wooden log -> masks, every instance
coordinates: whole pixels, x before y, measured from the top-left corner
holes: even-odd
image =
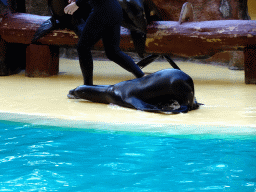
[[[32,44],[27,47],[26,54],[26,76],[31,77],[48,77],[53,75],[57,75],[59,71],[59,50],[57,46],[40,45]]]
[[[255,45],[251,45],[253,46],[249,46],[244,49],[244,55],[245,59],[244,63],[245,77],[245,83],[248,84],[256,84],[256,49]]]
[[[146,51],[149,52],[163,53],[187,57],[192,57],[199,58],[212,56],[216,53],[224,51],[233,51],[242,50],[249,44],[256,44],[256,21],[250,20],[217,20],[215,21],[189,22],[180,25],[176,22],[168,21],[154,22],[152,25],[148,26],[147,42],[146,47]]]
[[[10,73],[11,75],[10,70],[6,62],[6,54],[7,46],[5,41],[0,37],[0,76],[10,75]]]
[[[148,26],[147,32],[146,49],[146,53],[167,54],[188,57],[193,57],[198,58],[211,56],[218,52],[242,50],[249,44],[256,44],[256,21],[252,20],[218,20],[214,21],[192,22],[180,24],[175,21],[157,21]],[[41,23],[50,18],[49,17],[20,13],[15,13],[17,14],[7,15],[3,20],[0,29],[0,34],[5,41],[16,43],[30,44],[34,33]],[[70,30],[55,30],[38,40],[38,43],[49,45],[65,45],[74,46],[77,44],[78,38],[74,32]],[[127,29],[122,28],[121,33],[121,42],[120,46],[123,51],[134,51],[133,44]],[[101,41],[95,45],[95,49],[102,49],[103,46]]]
[[[0,37],[0,76],[6,76],[18,73],[21,70],[25,68],[25,59],[26,61],[25,54],[25,50],[26,46],[22,44],[18,44],[8,43]]]
[[[229,69],[234,70],[243,70],[244,68],[244,52],[242,51],[235,51],[231,52],[227,52],[230,53],[229,68]]]

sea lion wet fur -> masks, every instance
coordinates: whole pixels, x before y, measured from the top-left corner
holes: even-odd
[[[112,103],[123,107],[127,107],[136,109],[144,111],[157,112],[170,112],[174,113],[187,112],[191,110],[197,109],[199,105],[195,99],[194,92],[194,84],[192,78],[188,75],[182,71],[177,69],[165,69],[140,78],[125,81],[112,85],[98,85],[94,86],[84,85],[77,87],[74,91],[74,95],[78,98],[92,101],[93,102],[105,103],[107,104]]]

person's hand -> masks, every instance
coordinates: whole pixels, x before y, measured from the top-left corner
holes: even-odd
[[[68,1],[74,1],[72,2],[64,8],[65,15],[66,14],[74,15],[72,14],[80,7],[77,6],[75,1],[71,0]]]
[[[69,4],[73,2],[76,2],[76,0],[69,0],[68,2]]]

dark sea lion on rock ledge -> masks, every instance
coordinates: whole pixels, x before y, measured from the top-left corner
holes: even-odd
[[[192,78],[182,71],[175,69],[165,69],[160,71],[159,71],[143,77],[131,80],[125,81],[112,85],[99,85],[93,86],[83,85],[78,87],[70,92],[68,96],[70,98],[75,98],[88,100],[94,102],[110,104],[110,103],[118,105],[124,107],[133,108],[144,111],[157,112],[167,112],[178,113],[183,112],[183,113],[199,108],[199,105],[196,100],[194,96],[194,84]]]

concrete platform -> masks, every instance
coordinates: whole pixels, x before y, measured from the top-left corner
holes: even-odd
[[[78,100],[69,100],[66,96],[69,90],[74,88],[82,84],[82,78],[79,65],[78,60],[60,59],[60,71],[59,75],[48,78],[33,78],[25,77],[24,71],[16,75],[0,77],[0,113],[4,114],[6,120],[18,118],[19,117],[14,115],[31,115],[44,118],[70,120],[74,123],[80,121],[92,123],[128,124],[139,125],[142,131],[149,131],[163,129],[165,131],[177,129],[181,126],[189,129],[193,126],[199,127],[216,127],[215,132],[221,132],[221,129],[226,127],[237,127],[241,132],[251,130],[256,133],[256,85],[244,85],[244,71],[231,71],[227,67],[185,62],[177,62],[180,68],[194,79],[196,97],[199,102],[205,104],[200,109],[184,114],[161,114],[145,112],[120,107],[112,105],[101,104]],[[106,61],[94,61],[94,84],[113,84],[134,78],[131,74],[112,62]],[[155,62],[142,70],[145,72],[150,73],[170,67],[167,62]],[[137,131],[137,127],[132,129],[124,131]],[[208,132],[203,128],[199,131]],[[154,125],[153,127],[146,125]],[[250,128],[245,130],[244,128]]]

